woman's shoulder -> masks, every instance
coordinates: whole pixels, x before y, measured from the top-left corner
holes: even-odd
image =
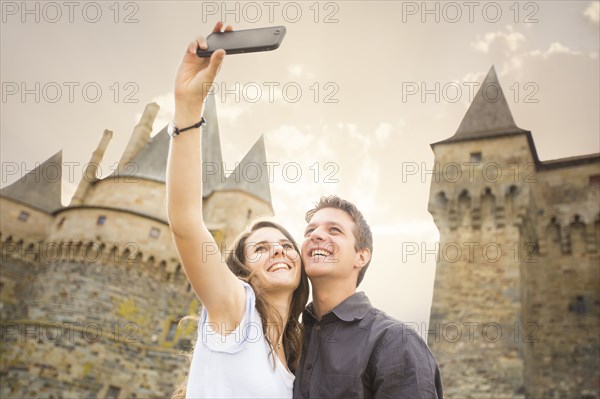
[[[256,306],[256,295],[254,290],[251,285],[246,282],[241,281],[245,289],[246,295],[244,313],[241,321],[232,328],[228,329],[209,320],[206,309],[203,309],[198,326],[198,344],[204,345],[209,349],[214,351],[234,353],[242,349],[249,340],[254,341],[263,336],[262,320]]]

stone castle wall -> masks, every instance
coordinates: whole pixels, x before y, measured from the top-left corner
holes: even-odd
[[[538,176],[539,182],[536,186],[535,197],[537,211],[536,233],[538,250],[523,266],[523,278],[527,288],[524,297],[524,322],[530,326],[531,342],[525,349],[524,355],[527,365],[528,394],[532,397],[564,398],[569,397],[596,398],[600,397],[600,341],[597,334],[600,329],[600,258],[598,253],[600,244],[600,185],[590,184],[590,176],[600,175],[600,164],[592,164],[539,171]]]
[[[2,267],[4,280],[17,283],[2,290],[2,339],[0,371],[3,379],[1,397],[104,397],[111,386],[119,391],[119,397],[168,397],[179,383],[184,380],[187,372],[186,358],[180,354],[195,342],[197,323],[191,322],[177,323],[183,316],[197,314],[202,307],[184,278],[172,278],[168,284],[166,275],[143,264],[128,261],[118,262],[91,261],[80,251],[77,260],[45,264],[41,262],[24,262],[17,256],[4,256]]]
[[[225,249],[229,247],[241,232],[245,230],[255,218],[273,216],[273,211],[270,205],[259,199],[253,196],[243,192],[234,190],[228,191],[223,190],[214,192],[211,196],[205,199],[203,210],[204,217],[208,227],[212,231],[219,231],[225,243]]]
[[[165,184],[163,183],[137,178],[134,176],[110,176],[98,182],[93,185],[84,201],[83,205],[113,207],[118,209],[127,210],[163,220],[167,220],[166,209],[166,201]]]
[[[145,262],[166,262],[168,271],[173,272],[180,264],[179,258],[176,252],[169,226],[162,221],[152,219],[116,209],[109,209],[93,207],[80,207],[78,208],[68,208],[58,213],[51,226],[47,242],[56,244],[68,242],[79,243],[92,246],[91,250],[97,252],[101,245],[108,246],[110,251],[113,247],[118,254],[128,249],[130,258]],[[103,223],[99,224],[99,218],[103,218]]]
[[[46,212],[39,210],[4,197],[0,197],[0,209],[2,209],[2,216],[0,219],[0,233],[7,236],[1,236],[2,242],[12,236],[14,241],[25,240],[41,240],[45,239],[48,233],[48,229],[53,217]],[[25,212],[29,215],[26,221],[19,220],[20,212]]]
[[[428,343],[439,362],[447,396],[453,398],[524,398],[523,363],[521,353],[522,318],[520,264],[522,237],[520,216],[528,207],[530,191],[529,185],[520,183],[521,175],[533,161],[525,137],[514,136],[488,140],[482,140],[435,147],[436,173],[433,177],[429,207],[441,235],[428,337]]]
[[[599,187],[590,176],[600,176],[600,163],[560,164],[557,160],[540,164],[534,161],[526,134],[456,143],[439,144],[434,147],[437,172],[433,177],[429,207],[441,235],[428,342],[441,365],[447,397],[467,398],[525,397],[530,398],[599,398],[600,324],[600,284],[598,248],[600,244]]]
[[[112,398],[167,398],[187,379],[189,352],[197,336],[197,322],[185,317],[199,315],[201,305],[188,282],[176,251],[167,219],[164,177],[161,167],[168,142],[165,136],[156,142],[149,139],[158,108],[157,104],[149,104],[134,131],[121,160],[124,166],[119,172],[100,180],[93,179],[113,132],[105,131],[85,173],[88,178],[81,181],[69,206],[49,212],[44,212],[5,197],[0,197],[0,317],[0,397],[71,398],[93,397]],[[204,219],[219,246],[224,251],[253,218],[274,214],[270,202],[247,193],[244,188],[223,190],[216,188],[203,204]],[[55,201],[61,186],[47,184],[60,182],[40,179],[15,188],[12,193],[26,202],[33,199],[49,208],[61,208]],[[128,163],[146,149],[157,156],[147,154],[143,161]],[[212,145],[218,145],[218,132],[214,132],[216,141]],[[36,169],[35,179],[44,171]],[[264,156],[264,150],[253,155]]]

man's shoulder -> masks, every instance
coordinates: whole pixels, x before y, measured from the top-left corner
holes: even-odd
[[[420,397],[443,398],[443,391],[439,368],[435,359],[425,341],[419,334],[414,323],[405,323],[390,316],[378,309],[372,308],[373,327],[378,330],[378,341],[371,354],[367,368],[369,374],[378,386],[377,390],[385,397]]]
[[[382,338],[381,345],[391,345],[395,344],[404,346],[405,347],[415,346],[420,348],[428,346],[415,328],[413,323],[406,323],[391,316],[381,310],[373,307],[370,312],[373,318],[372,327]]]
[[[389,315],[382,310],[374,307],[372,307],[369,312],[372,318],[373,328],[392,333],[397,332],[401,332],[410,329],[414,331],[414,328],[408,324],[393,317]]]

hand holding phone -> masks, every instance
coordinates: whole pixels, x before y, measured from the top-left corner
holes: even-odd
[[[197,49],[197,56],[203,58],[210,57],[213,52],[219,49],[224,49],[227,54],[235,54],[275,50],[279,47],[286,33],[286,28],[282,26],[269,27],[236,31],[214,32],[207,37],[208,50]]]

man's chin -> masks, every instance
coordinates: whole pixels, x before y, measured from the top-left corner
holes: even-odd
[[[305,263],[305,272],[308,277],[318,277],[330,274],[331,273],[331,269],[327,263],[321,262],[312,262],[308,263]]]

